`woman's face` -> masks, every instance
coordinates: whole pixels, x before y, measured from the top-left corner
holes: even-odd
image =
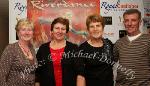
[[[91,22],[89,25],[89,27],[88,31],[91,38],[93,38],[97,39],[102,37],[103,33],[103,28],[101,22]]]
[[[19,40],[28,41],[30,41],[33,37],[33,28],[31,26],[27,26],[23,25],[25,26],[21,26],[17,32],[18,34]]]
[[[65,39],[66,33],[66,25],[64,25],[60,23],[56,23],[53,28],[52,33],[53,39],[57,40],[61,40],[60,41]]]

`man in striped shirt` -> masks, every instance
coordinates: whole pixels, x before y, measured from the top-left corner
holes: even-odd
[[[117,67],[117,73],[116,86],[150,86],[150,35],[141,33],[139,28],[141,24],[142,20],[141,19],[141,13],[139,10],[135,9],[128,9],[123,15],[124,21],[123,21],[125,28],[127,32],[127,36],[124,37],[118,40],[117,41],[114,46],[114,55],[116,59],[116,61],[119,61],[119,63]]]

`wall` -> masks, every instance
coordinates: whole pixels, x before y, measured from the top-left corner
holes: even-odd
[[[1,54],[4,49],[9,42],[9,8],[8,10],[9,6],[8,0],[0,0],[0,57],[1,55]]]
[[[45,36],[46,33],[48,37],[49,35],[47,32],[50,30],[46,28],[47,21],[49,23],[56,15],[57,14],[60,16],[64,16],[68,18],[73,23],[69,26],[74,27],[72,28],[76,30],[72,30],[71,28],[70,32],[72,33],[68,38],[72,40],[70,41],[78,44],[82,43],[82,38],[87,38],[83,35],[85,34],[77,34],[80,33],[86,33],[83,26],[83,28],[78,27],[81,25],[81,26],[85,24],[85,21],[81,22],[81,17],[78,16],[80,15],[76,15],[73,10],[69,10],[69,7],[63,8],[59,7],[61,6],[56,6],[56,4],[53,8],[53,2],[49,2],[49,0],[45,0],[45,2],[47,1],[46,5],[43,1],[39,0],[33,1],[35,0],[28,0],[28,3],[27,2],[26,4],[26,0],[9,0],[9,12],[13,13],[9,15],[9,28],[11,32],[9,34],[9,43],[12,43],[16,41],[16,34],[14,29],[17,20],[16,19],[16,18],[20,18],[27,17],[39,23],[36,28],[35,32],[40,33],[40,36],[39,34],[36,36],[34,36],[43,40],[42,41],[48,38],[46,37]],[[105,27],[103,36],[106,38],[108,38],[114,43],[123,35],[125,34],[125,29],[123,23],[123,19],[122,15],[126,10],[131,8],[138,9],[142,12],[142,19],[144,15],[144,11],[143,2],[142,0],[98,0],[100,1],[98,10],[99,10],[101,15],[104,16],[106,21],[107,21],[107,25]],[[82,11],[84,15],[84,17],[86,17],[85,15],[88,15],[94,12],[90,12],[86,8],[85,13]],[[81,9],[78,9],[74,11],[76,12],[80,12]],[[87,4],[88,1],[86,0],[81,0],[86,2],[82,2]],[[141,25],[140,30],[142,31],[143,29],[143,25]],[[59,4],[65,3],[63,2],[56,2]],[[68,0],[61,0],[63,1],[67,1],[65,2],[69,5],[67,2]],[[58,9],[57,8],[61,11],[53,11],[54,10]],[[76,3],[71,0],[69,0],[73,3]],[[92,5],[93,6],[97,6],[96,4]],[[63,11],[59,9],[66,9],[64,10]],[[90,1],[94,1],[96,0],[92,0]],[[27,9],[25,9],[26,7],[28,8]],[[38,43],[34,43],[37,44],[38,46]],[[28,5],[28,7],[27,7],[27,3]],[[61,13],[57,13],[59,12],[61,12]],[[42,22],[42,23],[39,22],[43,21]],[[41,41],[38,42],[41,43]],[[75,7],[78,8],[80,7]],[[79,38],[79,43],[78,41]],[[29,9],[30,7],[30,11]],[[55,13],[56,12],[57,12],[56,14]],[[44,27],[44,31],[43,29]]]

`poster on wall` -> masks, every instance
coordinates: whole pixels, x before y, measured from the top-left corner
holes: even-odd
[[[142,14],[142,18],[148,13],[149,15],[149,0],[144,0],[144,2],[147,1],[144,5],[144,8],[143,5],[143,0],[9,0],[9,43],[13,43],[17,41],[16,36],[15,26],[17,22],[18,19],[24,18],[28,18],[34,21],[35,25],[35,31],[34,38],[35,44],[37,47],[43,43],[51,40],[50,31],[50,27],[51,23],[55,18],[60,17],[64,17],[69,19],[70,23],[70,29],[68,34],[67,35],[66,39],[74,43],[79,44],[86,40],[87,33],[86,30],[86,26],[85,21],[87,16],[94,13],[98,13],[104,17],[106,24],[104,28],[104,33],[103,37],[108,38],[114,43],[119,39],[119,30],[125,30],[123,23],[123,19],[122,15],[125,10],[132,8],[140,10]],[[145,21],[144,26],[146,24],[147,26],[147,20],[150,20],[149,18],[144,18],[144,23]]]
[[[114,43],[118,40],[120,36],[119,34],[120,32],[118,31],[122,30],[121,31],[125,30],[123,23],[123,16],[122,16],[124,12],[128,9],[137,9],[141,11],[142,15],[142,18],[144,14],[143,1],[144,0],[100,0],[100,14],[105,17],[108,17],[109,15],[109,20],[111,19],[113,20],[111,20],[112,24],[106,24],[105,28],[104,29],[104,37],[108,38]],[[143,26],[139,27],[142,28],[142,27]]]
[[[144,8],[144,13],[143,24],[145,31],[145,33],[150,33],[150,29],[149,31],[150,25],[150,0],[143,0]]]
[[[59,17],[63,17],[69,19],[70,23],[70,27],[68,35],[68,37],[66,37],[66,39],[74,43],[79,44],[83,42],[86,38],[87,33],[86,32],[86,24],[85,22],[88,15],[96,13],[99,14],[100,9],[99,0],[27,0],[27,17],[33,21],[35,22],[35,30],[34,41],[37,47],[41,44],[50,40],[51,39],[50,32],[50,27],[51,23],[55,18]]]
[[[150,18],[150,0],[143,0],[144,10],[144,17],[149,18]]]
[[[17,41],[17,37],[15,29],[16,24],[19,19],[26,18],[27,16],[27,4],[26,0],[9,0],[9,43],[13,43]]]

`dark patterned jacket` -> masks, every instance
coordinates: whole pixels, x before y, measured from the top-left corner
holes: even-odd
[[[32,62],[29,61],[24,54],[18,44],[18,42],[15,43],[11,44],[10,44],[6,47],[0,59],[0,86],[32,86],[34,85],[35,77],[36,62],[36,58],[34,58],[34,61]],[[35,53],[34,49],[32,48],[30,49],[33,56],[35,57]]]

